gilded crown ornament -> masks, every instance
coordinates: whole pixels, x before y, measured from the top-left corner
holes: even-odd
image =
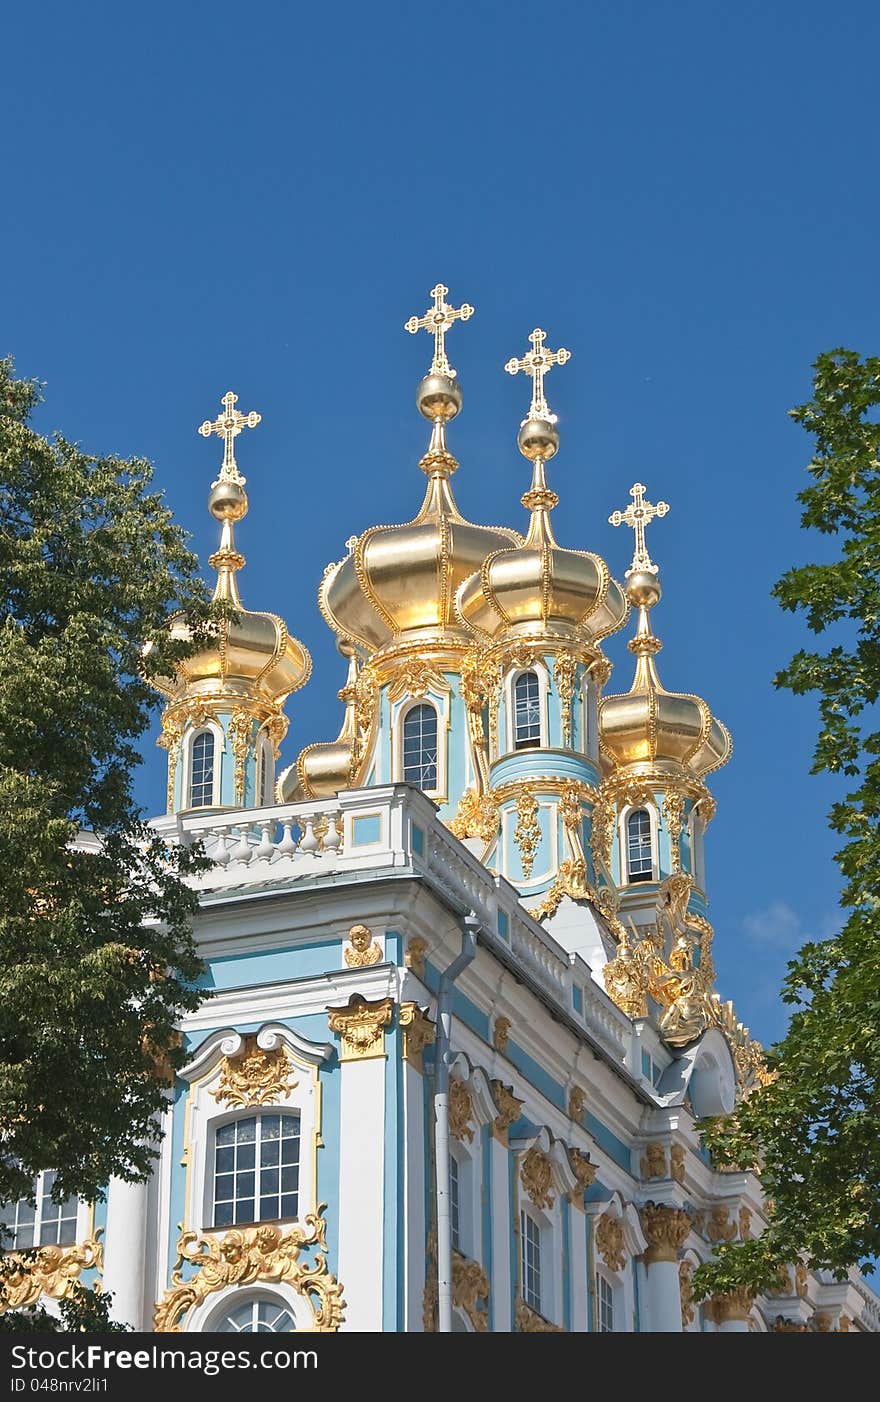
[[[464,302],[458,310],[445,302],[449,291],[448,287],[438,283],[431,291],[430,295],[433,299],[433,306],[429,308],[421,318],[412,315],[406,323],[404,329],[414,335],[420,330],[425,330],[434,336],[434,353],[429,373],[455,379],[456,370],[450,365],[445,348],[445,336],[456,320],[467,321],[474,313],[474,307]]]
[[[634,530],[634,553],[631,566],[626,572],[626,578],[639,571],[644,571],[657,574],[657,566],[653,564],[647,549],[645,533],[646,526],[655,518],[663,518],[669,511],[669,505],[664,501],[659,501],[656,506],[644,500],[646,487],[637,481],[630,490],[629,494],[634,500],[624,511],[615,510],[608,519],[610,524],[615,527],[625,524]]]
[[[255,411],[244,414],[234,408],[239,398],[233,391],[228,391],[221,400],[225,410],[213,421],[205,420],[198,429],[200,435],[207,438],[214,434],[222,438],[224,443],[224,453],[219,480],[223,481],[231,480],[243,485],[246,480],[239,472],[234,453],[234,441],[244,427],[255,428],[261,421],[261,415]]]

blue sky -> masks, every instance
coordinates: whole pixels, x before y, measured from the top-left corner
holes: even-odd
[[[880,352],[876,255],[880,195],[871,160],[880,15],[875,4],[593,0],[441,6],[158,3],[147,6],[45,4],[15,7],[4,16],[6,181],[0,221],[4,281],[0,349],[49,386],[39,426],[60,429],[92,451],[145,455],[204,558],[216,541],[204,503],[220,449],[195,435],[229,387],[264,420],[239,448],[252,508],[240,532],[245,602],[280,612],[315,655],[315,678],[292,702],[286,763],[306,741],[335,736],[341,665],[314,601],[319,577],[353,531],[411,516],[420,501],[425,430],[412,401],[429,349],[401,329],[438,279],[478,310],[449,340],[466,398],[450,442],[462,465],[454,483],[460,506],[475,521],[521,523],[526,469],[514,442],[527,391],[501,369],[538,324],[573,357],[547,381],[563,438],[550,478],[563,499],[554,519],[562,543],[601,552],[619,576],[628,564],[631,536],[606,524],[637,478],[673,508],[650,534],[666,593],[654,616],[665,685],[704,694],[735,735],[733,761],[711,782],[720,804],[707,849],[720,988],[758,1035],[770,1040],[785,1024],[775,991],[786,959],[803,938],[835,928],[838,882],[825,815],[839,785],[808,776],[816,708],[773,689],[771,677],[803,640],[801,624],[779,611],[768,591],[784,568],[817,556],[817,542],[800,532],[797,502],[811,443],[785,411],[808,396],[811,360],[835,345]],[[137,790],[149,810],[162,807],[164,754],[150,746]],[[617,667],[609,690],[629,685],[631,660],[620,637],[607,648]]]

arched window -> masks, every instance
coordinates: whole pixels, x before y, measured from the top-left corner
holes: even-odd
[[[436,791],[438,784],[438,721],[436,709],[428,704],[421,704],[411,708],[405,715],[403,727],[403,779],[415,784],[424,791]]]
[[[245,1333],[268,1332],[295,1332],[296,1326],[292,1313],[283,1301],[264,1296],[251,1298],[226,1310],[213,1326],[218,1332],[236,1332]]]
[[[54,1171],[43,1171],[34,1180],[35,1203],[25,1199],[0,1206],[0,1222],[4,1230],[0,1230],[0,1250],[22,1250],[45,1245],[68,1245],[76,1243],[78,1205],[76,1197],[68,1197],[60,1203],[53,1201],[52,1194],[56,1176]]]
[[[541,746],[540,694],[538,677],[534,671],[525,671],[516,680],[514,690],[514,748],[518,750]]]
[[[264,1113],[234,1120],[217,1128],[215,1136],[214,1163],[214,1201],[213,1226],[220,1227],[297,1217],[298,1211],[300,1149],[300,1118],[298,1114]]]
[[[214,771],[215,741],[213,733],[208,730],[201,730],[192,741],[190,760],[189,807],[195,808],[211,806],[214,798]]]
[[[627,864],[628,882],[633,883],[651,880],[653,875],[653,853],[650,815],[646,809],[636,809],[628,816],[626,828],[627,834]]]

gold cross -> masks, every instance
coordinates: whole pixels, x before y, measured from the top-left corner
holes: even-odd
[[[431,373],[454,378],[457,372],[450,366],[445,350],[445,335],[456,320],[466,321],[474,314],[474,307],[465,303],[458,309],[453,308],[444,301],[450,289],[439,283],[430,292],[435,304],[420,318],[413,316],[405,324],[404,329],[413,335],[421,328],[434,335],[435,343],[434,354],[431,366]]]
[[[245,426],[252,428],[260,423],[261,415],[255,411],[243,414],[234,407],[239,397],[229,390],[221,400],[225,412],[219,415],[215,421],[205,420],[198,429],[199,434],[207,438],[214,434],[224,439],[224,455],[219,480],[233,480],[242,484],[247,480],[239,473],[234,453],[234,440]]]
[[[512,358],[505,365],[505,370],[512,375],[524,370],[533,380],[532,402],[527,419],[545,419],[555,424],[557,418],[550,413],[544,392],[544,376],[553,366],[566,364],[572,354],[567,349],[561,348],[555,352],[550,351],[544,347],[546,332],[537,328],[528,336],[533,348],[521,359]]]
[[[627,507],[625,511],[615,510],[609,518],[609,523],[616,527],[624,523],[633,528],[635,533],[633,562],[626,576],[635,571],[643,570],[657,573],[657,568],[651,560],[646,546],[645,527],[656,517],[663,518],[670,509],[666,502],[660,500],[656,506],[644,501],[646,487],[638,482],[629,490],[634,502]]]

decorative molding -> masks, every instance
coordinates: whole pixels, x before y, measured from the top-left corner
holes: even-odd
[[[593,1183],[597,1175],[598,1167],[590,1158],[589,1154],[569,1145],[567,1152],[569,1163],[577,1181],[577,1187],[570,1192],[569,1199],[574,1205],[583,1206],[583,1194]]]
[[[375,1058],[384,1056],[384,1031],[390,1024],[394,1003],[391,997],[370,1003],[359,994],[352,994],[348,1006],[339,1008],[327,1007],[329,1030],[339,1034],[341,1039],[340,1058],[342,1062]]]
[[[492,1035],[493,1045],[497,1050],[505,1054],[508,1044],[509,1032],[512,1025],[511,1019],[503,1015],[499,1015],[494,1018]]]
[[[234,761],[234,792],[236,804],[243,806],[245,801],[246,763],[250,751],[253,726],[253,716],[244,708],[236,708],[228,725],[228,738]]]
[[[513,835],[514,841],[519,850],[524,880],[530,879],[535,857],[540,843],[541,833],[538,817],[538,806],[533,787],[526,782],[519,786],[516,802],[517,822]]]
[[[677,788],[669,788],[664,796],[662,804],[662,811],[670,838],[670,849],[672,869],[673,873],[681,873],[681,850],[680,843],[684,820],[684,809],[685,801],[684,794]]]
[[[678,1254],[691,1230],[691,1219],[685,1211],[671,1206],[649,1202],[641,1210],[640,1217],[643,1230],[649,1244],[643,1257],[648,1265],[658,1262],[675,1262],[678,1258]]]
[[[667,1159],[665,1146],[653,1141],[647,1145],[640,1162],[640,1171],[642,1179],[648,1180],[655,1179],[664,1179],[668,1177]]]
[[[523,1188],[532,1203],[539,1208],[552,1208],[555,1202],[553,1191],[553,1170],[551,1162],[547,1155],[534,1145],[525,1155],[522,1162],[520,1175]]]
[[[374,941],[372,932],[366,925],[356,924],[351,927],[348,937],[351,945],[344,950],[344,962],[349,967],[364,967],[371,966],[379,962],[382,956],[382,951],[379,945]]]
[[[404,1002],[399,1005],[398,1022],[403,1034],[402,1041],[402,1058],[414,1067],[420,1074],[423,1070],[423,1049],[434,1042],[436,1034],[436,1025],[427,1017],[427,1010],[422,1010],[416,1002]]]
[[[452,1298],[453,1306],[462,1310],[468,1318],[475,1332],[488,1332],[488,1307],[490,1292],[488,1276],[478,1263],[454,1250],[452,1260]],[[423,1295],[423,1328],[425,1332],[436,1332],[438,1288],[436,1256],[436,1232],[432,1229],[428,1244],[425,1283]]]
[[[302,1248],[317,1244],[327,1251],[323,1204],[317,1213],[306,1214],[305,1227],[295,1226],[284,1232],[276,1225],[266,1224],[228,1230],[222,1236],[201,1234],[195,1231],[182,1232],[178,1242],[176,1263],[172,1275],[172,1284],[155,1307],[154,1324],[157,1332],[180,1332],[188,1312],[214,1293],[233,1285],[249,1285],[257,1282],[286,1283],[307,1299],[313,1310],[315,1332],[335,1332],[340,1328],[345,1307],[341,1285],[328,1270],[325,1255],[317,1252],[310,1267],[299,1261]],[[185,1265],[193,1267],[196,1273],[184,1281],[181,1271]]]
[[[235,1056],[225,1055],[222,1062],[218,1087],[209,1093],[217,1102],[232,1108],[240,1108],[271,1103],[286,1099],[290,1091],[296,1087],[297,1082],[293,1077],[293,1068],[286,1048],[282,1043],[271,1049],[265,1049],[258,1044],[256,1033],[242,1036],[241,1048]]]
[[[423,938],[416,936],[410,938],[407,942],[405,953],[405,964],[416,976],[423,979],[425,974],[425,961],[428,948],[427,942]]]
[[[516,1301],[515,1316],[515,1328],[517,1332],[529,1333],[536,1332],[560,1333],[565,1331],[559,1326],[552,1324],[526,1304],[527,1303],[519,1296]]]
[[[0,1316],[8,1310],[26,1308],[35,1305],[43,1294],[57,1300],[71,1298],[82,1271],[93,1269],[99,1272],[103,1271],[103,1244],[99,1239],[102,1233],[100,1229],[81,1243],[69,1246],[47,1245],[31,1250],[3,1253],[0,1274]]]
[[[578,662],[574,655],[565,649],[556,655],[553,674],[560,698],[562,741],[564,747],[571,747],[572,739],[572,703]]]
[[[729,1208],[725,1205],[719,1204],[712,1207],[709,1212],[705,1230],[705,1234],[710,1243],[731,1242],[737,1236],[737,1226],[729,1217]]]
[[[677,1144],[673,1144],[670,1149],[670,1175],[675,1182],[684,1183],[685,1169],[685,1151],[684,1146]]]
[[[473,789],[468,789],[461,795],[455,816],[448,824],[451,832],[458,838],[475,837],[488,844],[494,841],[500,828],[500,815],[496,798],[490,793],[480,793]]]
[[[586,1094],[584,1090],[577,1086],[573,1086],[570,1091],[568,1099],[568,1114],[571,1119],[579,1123],[582,1122],[584,1113],[586,1106]]]
[[[506,1142],[507,1132],[512,1124],[521,1116],[523,1102],[514,1095],[511,1087],[507,1086],[497,1079],[492,1079],[491,1084],[491,1090],[498,1112],[493,1122],[493,1133],[501,1142]]]
[[[429,666],[427,662],[417,656],[410,656],[404,660],[401,666],[396,671],[388,691],[388,701],[395,702],[407,697],[423,698],[430,690],[440,694],[449,694],[449,685],[445,678]]]
[[[473,1140],[474,1105],[470,1088],[457,1076],[450,1077],[448,1102],[449,1129],[452,1136],[462,1142]]]
[[[622,1270],[626,1261],[624,1246],[624,1229],[622,1219],[612,1215],[606,1211],[598,1220],[595,1233],[596,1246],[604,1262],[609,1269],[616,1272]]]
[[[694,1321],[696,1309],[693,1300],[693,1294],[691,1280],[693,1269],[693,1263],[683,1258],[679,1263],[679,1283],[682,1323],[685,1328]]]
[[[704,1312],[709,1319],[717,1325],[733,1320],[747,1321],[754,1302],[754,1297],[747,1287],[741,1287],[736,1290],[710,1297],[704,1306]]]

